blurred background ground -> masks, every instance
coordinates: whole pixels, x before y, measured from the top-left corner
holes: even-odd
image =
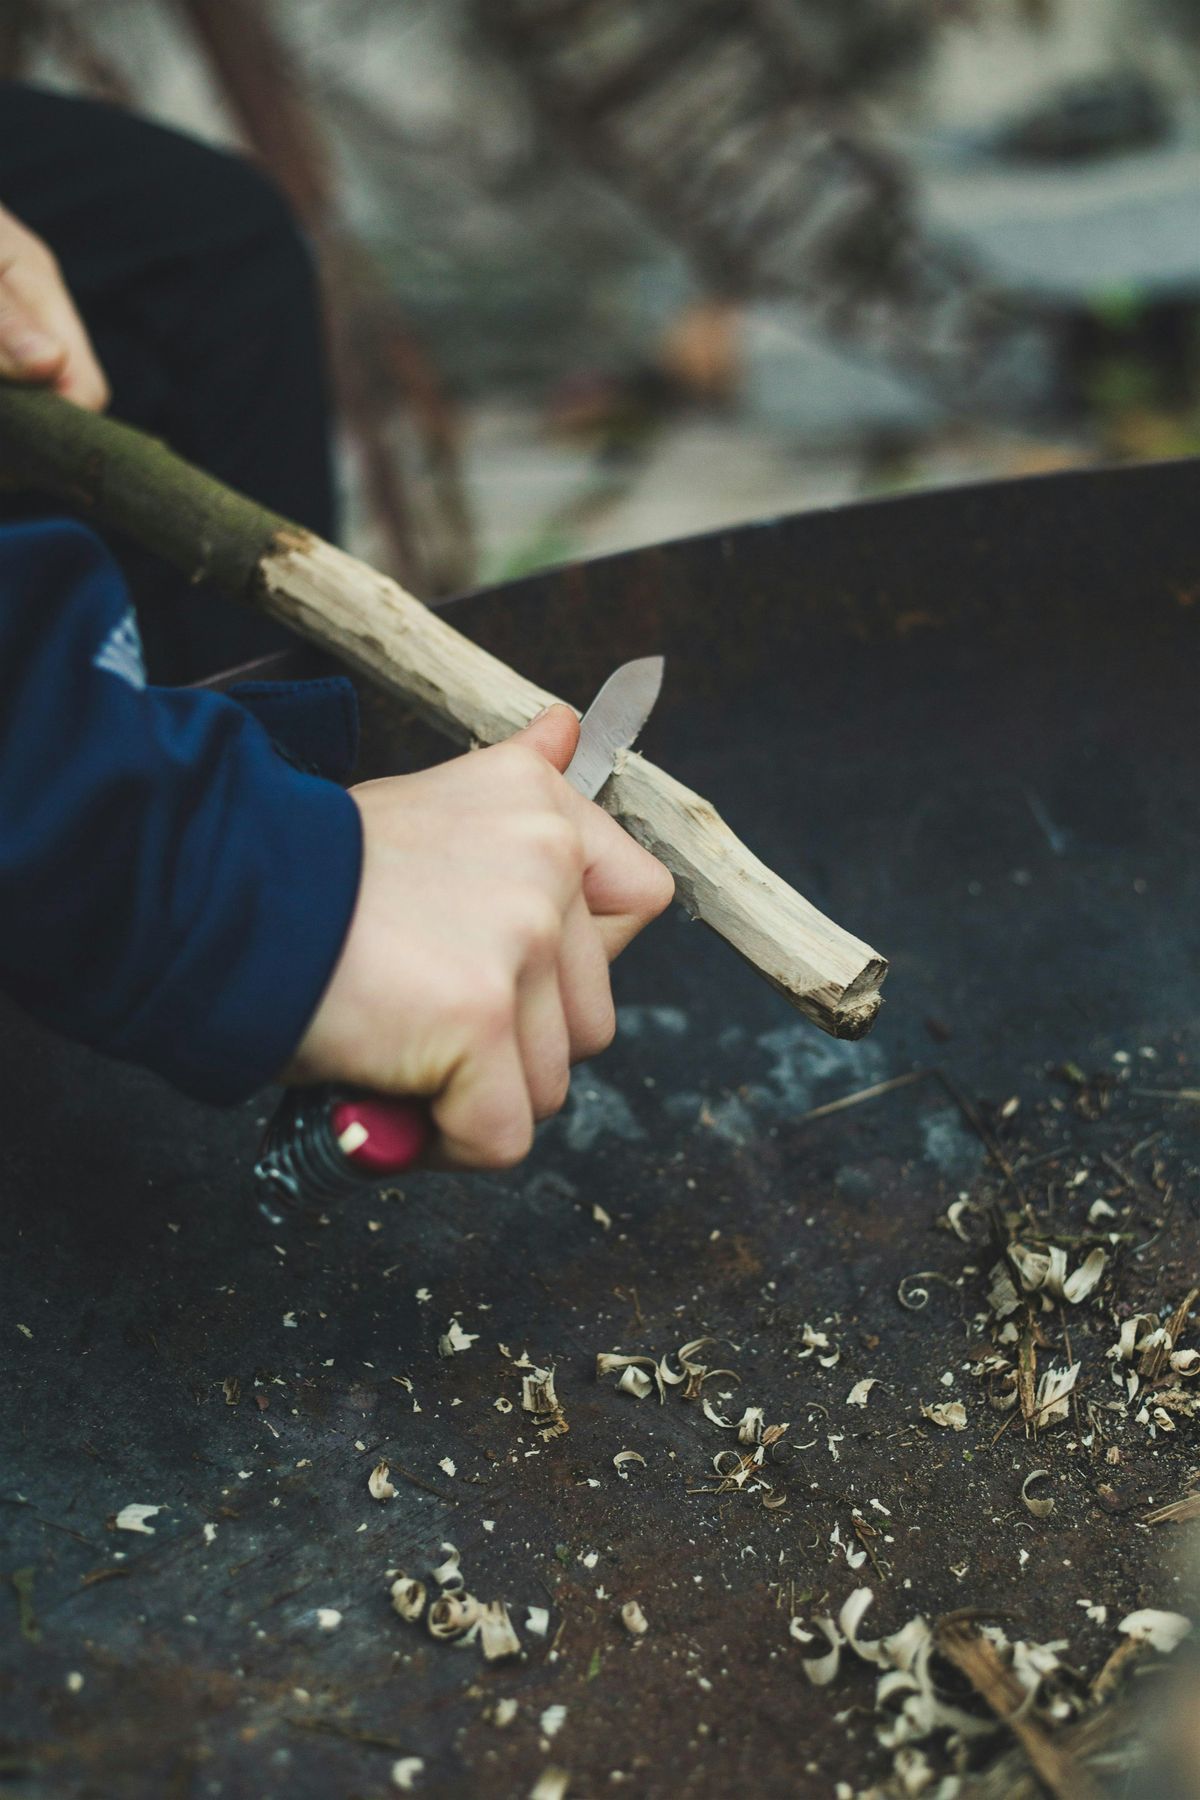
[[[97,94],[263,159],[303,211],[326,268],[338,350],[348,542],[429,596],[556,562],[890,489],[1200,450],[1200,0],[753,0],[733,9],[705,0],[624,0],[128,0],[9,0],[0,37],[6,71],[47,86]],[[924,294],[913,319],[889,287],[909,264],[887,242],[890,192],[920,241],[953,258],[946,292],[995,292],[1032,327],[1021,348],[976,384]],[[757,52],[775,80],[755,74],[762,115],[731,122],[729,92]],[[638,104],[675,136],[639,140]],[[805,228],[788,257],[774,254],[796,215]],[[701,184],[687,181],[717,144]]]

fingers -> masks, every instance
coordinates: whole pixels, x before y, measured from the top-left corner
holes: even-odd
[[[595,919],[607,961],[613,961],[642,929],[665,910],[674,896],[674,880],[661,862],[635,842],[608,814],[564,785],[563,795],[569,816],[583,836],[586,864],[583,889],[587,905]],[[561,704],[553,706],[507,742],[511,745],[521,745],[535,750],[560,771],[564,773],[578,744],[580,723],[571,708]]]
[[[110,396],[108,384],[55,259],[46,246],[0,207],[0,376],[51,385],[61,396],[88,410],[102,410]]]
[[[432,1116],[440,1134],[438,1161],[467,1169],[506,1168],[523,1160],[532,1146],[534,1120],[529,1090],[515,1032],[510,1030],[502,1037],[478,1048],[452,1075],[444,1091],[432,1101]]]
[[[579,1061],[599,1053],[611,1043],[615,1029],[615,1014],[610,985],[606,949],[597,925],[581,893],[572,903],[565,918],[558,968],[560,988],[571,1061]]]
[[[561,773],[565,771],[578,745],[580,722],[572,708],[562,703],[553,705],[527,726],[505,741],[511,745],[522,745],[535,750]]]
[[[537,1121],[549,1118],[561,1108],[568,1092],[571,1044],[564,1008],[557,963],[550,961],[524,975],[519,985],[517,1000],[517,1039],[533,1116]]]
[[[0,375],[14,380],[49,381],[62,371],[68,358],[65,347],[33,322],[21,300],[13,290],[8,275],[0,278]]]
[[[583,892],[610,962],[616,958],[641,931],[668,907],[674,895],[674,881],[666,867],[625,832],[610,816],[591,803],[581,802],[586,863]]]

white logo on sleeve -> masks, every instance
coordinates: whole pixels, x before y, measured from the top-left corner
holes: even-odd
[[[131,607],[108,635],[93,658],[93,666],[113,674],[135,689],[144,689],[146,681],[141,640],[134,612]]]

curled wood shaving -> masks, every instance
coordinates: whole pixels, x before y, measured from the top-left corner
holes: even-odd
[[[431,1572],[431,1578],[443,1589],[449,1591],[461,1590],[465,1584],[465,1579],[460,1569],[461,1552],[451,1542],[443,1542],[440,1547],[446,1559]]]
[[[955,1284],[951,1279],[937,1271],[928,1270],[915,1272],[902,1277],[897,1287],[897,1301],[905,1310],[916,1311],[923,1310],[928,1304],[930,1296],[928,1288],[920,1284],[931,1282],[953,1289]]]
[[[1040,1518],[1048,1517],[1055,1509],[1056,1502],[1053,1497],[1030,1498],[1029,1490],[1034,1482],[1044,1479],[1051,1479],[1051,1471],[1044,1469],[1035,1469],[1026,1476],[1021,1487],[1021,1498],[1026,1508],[1033,1517]]]
[[[639,1399],[648,1397],[653,1387],[652,1377],[643,1369],[632,1365],[625,1369],[618,1383],[618,1389],[632,1394]]]
[[[628,1465],[635,1463],[646,1466],[646,1457],[639,1452],[628,1448],[616,1453],[613,1458],[613,1466],[623,1479],[628,1479]]]
[[[618,1388],[639,1398],[646,1398],[655,1386],[658,1390],[660,1405],[665,1399],[665,1386],[656,1358],[644,1354],[626,1355],[618,1353],[598,1353],[596,1359],[597,1378],[622,1371]]]
[[[493,1403],[495,1410],[503,1414],[509,1414],[514,1410],[512,1401],[504,1396],[500,1396],[495,1399]]]
[[[389,1479],[390,1469],[386,1460],[380,1460],[368,1476],[368,1489],[373,1498],[381,1501],[395,1497],[397,1490]]]
[[[418,1777],[425,1769],[424,1759],[416,1755],[398,1759],[392,1764],[391,1777],[393,1785],[401,1791],[413,1791]]]
[[[643,1636],[648,1630],[648,1621],[637,1599],[626,1602],[621,1609],[621,1620],[626,1630],[634,1637]]]
[[[1035,1250],[1019,1242],[1008,1245],[1007,1254],[1018,1274],[1025,1293],[1043,1291],[1045,1295],[1074,1304],[1080,1303],[1096,1289],[1108,1264],[1108,1253],[1101,1247],[1094,1248],[1080,1265],[1068,1274],[1067,1253],[1062,1247],[1052,1245],[1045,1250]]]
[[[716,1411],[711,1402],[705,1398],[702,1402],[702,1410],[705,1417],[712,1423],[722,1430],[734,1430],[738,1428],[738,1421],[729,1419]]]
[[[1145,1347],[1156,1322],[1151,1314],[1136,1314],[1123,1321],[1120,1326],[1118,1340],[1106,1353],[1109,1359],[1124,1363],[1131,1363],[1139,1350]]]
[[[1098,1246],[1093,1249],[1085,1259],[1065,1281],[1063,1287],[1063,1296],[1070,1304],[1079,1304],[1094,1291],[1103,1275],[1109,1260],[1107,1252]]]
[[[970,1233],[964,1228],[962,1221],[964,1214],[974,1211],[973,1204],[967,1199],[959,1199],[948,1205],[946,1219],[951,1230],[962,1242],[970,1244],[973,1240]]]
[[[436,1639],[465,1645],[474,1641],[478,1634],[485,1609],[482,1603],[469,1594],[458,1592],[445,1592],[430,1604],[427,1615],[427,1623],[430,1634]]]
[[[402,1619],[413,1621],[419,1619],[424,1608],[426,1597],[426,1587],[422,1582],[406,1576],[401,1576],[392,1582],[390,1593],[393,1608]]]
[[[827,1686],[836,1678],[840,1665],[842,1638],[831,1617],[814,1617],[813,1624],[826,1638],[829,1649],[819,1657],[803,1659],[801,1665],[809,1681],[815,1686]],[[790,1635],[799,1641],[810,1639],[811,1634],[805,1633],[799,1619],[792,1619],[789,1627]]]
[[[964,1404],[960,1400],[921,1405],[921,1414],[931,1422],[941,1427],[962,1431],[967,1429],[968,1419]]]
[[[862,1408],[866,1407],[869,1395],[874,1386],[879,1384],[877,1378],[866,1378],[856,1383],[847,1395],[846,1404]]]

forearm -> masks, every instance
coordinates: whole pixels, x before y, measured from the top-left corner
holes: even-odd
[[[361,845],[358,811],[340,787],[287,766],[260,725],[235,701],[214,694],[143,687],[135,628],[120,576],[96,539],[79,527],[51,522],[0,532],[0,984],[33,1014],[70,1036],[154,1069],[188,1092],[213,1100],[234,1100],[276,1074],[298,1043],[339,955],[357,894]]]

